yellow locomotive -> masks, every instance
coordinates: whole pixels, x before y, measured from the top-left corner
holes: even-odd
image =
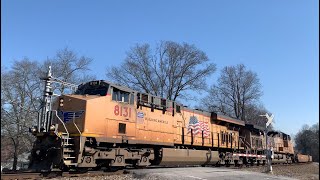
[[[242,121],[212,112],[211,113],[200,110],[187,108],[180,104],[170,100],[137,91],[105,81],[93,81],[79,85],[77,91],[73,94],[60,96],[52,102],[51,82],[52,78],[49,71],[44,96],[45,104],[37,125],[29,130],[37,137],[32,151],[30,168],[37,170],[98,168],[105,167],[115,167],[161,165],[212,165],[216,164],[237,165],[245,163],[258,164],[264,164],[266,160],[265,151],[266,147],[263,129],[246,124]],[[287,139],[288,148],[275,154],[282,154],[286,162],[292,162],[294,158],[293,148],[290,139]],[[274,142],[279,144],[280,140]]]

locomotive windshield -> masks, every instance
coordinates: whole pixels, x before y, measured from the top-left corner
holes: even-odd
[[[84,94],[91,95],[95,95],[106,96],[108,91],[109,85],[109,84],[103,81],[92,81],[85,84],[81,85],[80,85],[75,93],[75,94],[82,95],[86,95]]]

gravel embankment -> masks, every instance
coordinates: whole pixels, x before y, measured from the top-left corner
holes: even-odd
[[[309,163],[307,164],[290,165],[276,166],[272,166],[272,170],[273,170],[272,174],[276,176],[282,176],[294,178],[304,180],[319,180],[319,163]],[[247,171],[264,172],[265,172],[266,168],[267,167],[258,167],[254,168],[250,168],[246,169]]]

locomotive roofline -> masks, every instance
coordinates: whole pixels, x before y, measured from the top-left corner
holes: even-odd
[[[263,132],[264,132],[266,128],[256,125],[252,124],[245,124],[245,127],[250,130],[253,131],[258,132],[256,133]]]
[[[246,125],[244,121],[234,118],[224,115],[218,112],[209,112],[204,110],[198,109],[188,108],[190,107],[185,106],[181,103],[171,100],[158,96],[153,95],[149,93],[145,93],[129,88],[125,86],[122,86],[112,82],[104,80],[94,80],[96,81],[91,81],[84,83],[81,84],[77,87],[79,88],[84,85],[89,84],[93,82],[101,83],[102,82],[109,84],[109,86],[111,86],[124,91],[137,94],[138,93],[142,94],[146,94],[146,95],[161,99],[165,99],[167,101],[171,101],[180,106],[182,111],[187,111],[192,112],[196,114],[202,115],[210,118],[212,122],[213,121],[217,121],[219,123],[223,122],[228,123],[229,123],[240,126],[244,126]],[[255,128],[259,129],[258,125],[257,127],[256,125]]]
[[[281,131],[270,131],[269,130],[268,135],[272,135],[273,136],[278,134],[282,134],[287,136],[291,136]]]
[[[237,124],[235,125],[245,126],[245,122],[241,120],[237,119],[224,115],[220,114],[221,113],[211,112],[211,119],[214,120],[219,121],[223,121],[228,123]]]

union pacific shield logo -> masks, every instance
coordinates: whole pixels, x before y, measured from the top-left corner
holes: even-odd
[[[137,123],[139,124],[143,124],[144,122],[144,113],[142,112],[137,112]]]
[[[81,110],[79,111],[68,111],[62,112],[64,111],[59,111],[58,116],[59,114],[59,117],[64,121],[62,122],[67,122],[73,120],[73,118],[79,118],[83,115],[84,111],[85,110]]]

